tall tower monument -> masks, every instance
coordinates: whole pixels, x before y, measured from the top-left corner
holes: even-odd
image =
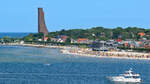
[[[47,34],[48,36],[48,30],[45,23],[44,15],[43,8],[38,8],[38,31],[39,33],[43,33],[45,37]]]

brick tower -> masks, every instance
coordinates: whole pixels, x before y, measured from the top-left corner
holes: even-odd
[[[39,33],[43,33],[45,38],[46,35],[48,35],[48,30],[45,23],[44,15],[43,8],[38,8],[38,31]]]

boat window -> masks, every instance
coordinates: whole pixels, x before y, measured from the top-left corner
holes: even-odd
[[[125,76],[125,78],[133,78],[130,76]]]
[[[139,76],[133,76],[133,78],[139,78]]]

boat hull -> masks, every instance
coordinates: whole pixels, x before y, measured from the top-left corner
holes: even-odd
[[[139,78],[134,79],[136,78],[125,78],[121,76],[115,76],[117,77],[112,77],[108,78],[112,81],[117,82],[127,82],[136,83],[140,83],[141,81],[141,79]]]

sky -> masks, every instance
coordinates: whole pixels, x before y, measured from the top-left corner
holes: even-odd
[[[125,27],[133,27],[150,28],[150,0],[1,0],[0,3],[0,32],[37,32],[38,30],[38,7],[42,7],[44,9],[45,15],[46,24],[49,31],[49,32],[58,31],[64,29],[68,30],[69,29],[73,29],[80,28],[85,29],[93,27],[102,26],[106,28]]]

